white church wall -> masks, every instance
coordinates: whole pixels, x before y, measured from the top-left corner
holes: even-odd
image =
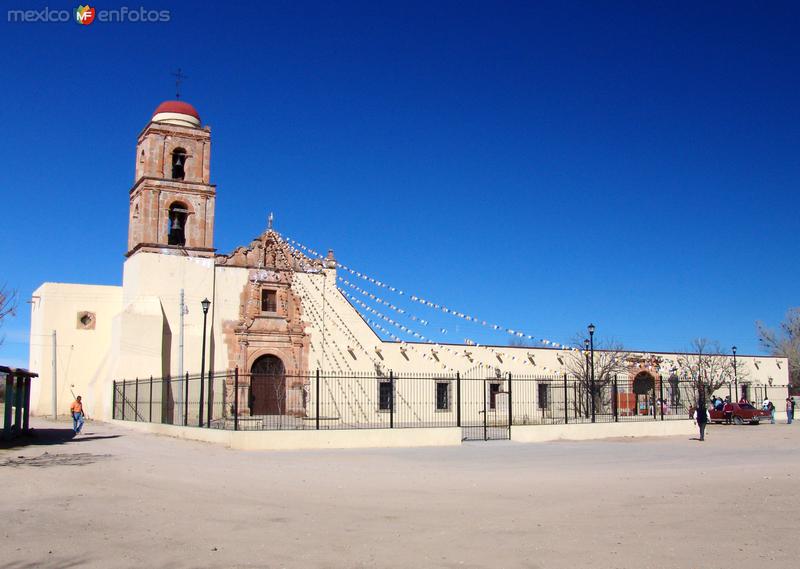
[[[56,357],[57,365],[56,376],[57,408],[58,414],[68,414],[73,395],[81,395],[87,415],[91,417],[102,417],[103,402],[109,392],[108,382],[112,374],[111,343],[113,319],[121,308],[122,288],[114,286],[44,283],[34,292],[31,313],[30,369],[41,375],[32,383],[31,404],[32,412],[37,415],[52,414],[52,367],[53,355],[51,334],[55,329],[57,340]]]
[[[137,377],[144,378],[152,374],[158,377],[164,373],[162,353],[163,343],[164,316],[160,299],[155,296],[142,296],[129,304],[114,318],[112,352],[115,365],[113,369],[113,380],[130,380]]]
[[[229,343],[231,339],[231,327],[239,322],[242,294],[246,286],[249,272],[247,268],[231,267],[217,267],[215,279],[215,293],[211,310],[213,314],[213,349],[211,365],[214,370],[228,370],[231,366]]]
[[[123,273],[124,302],[126,306],[141,298],[154,297],[159,300],[165,319],[161,326],[156,325],[149,333],[163,338],[164,351],[163,371],[170,370],[171,376],[177,376],[179,372],[180,334],[180,290],[184,289],[184,301],[188,311],[184,316],[184,328],[183,371],[195,374],[200,374],[203,326],[202,299],[214,299],[214,266],[213,259],[144,252],[139,252],[126,260]],[[213,314],[208,314],[207,330],[211,329]],[[158,365],[150,374],[162,371],[162,365]]]

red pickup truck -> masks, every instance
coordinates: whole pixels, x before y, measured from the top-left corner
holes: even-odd
[[[758,424],[762,420],[770,420],[771,415],[768,411],[764,411],[746,403],[727,403],[721,410],[715,409],[710,409],[709,414],[711,422],[718,423],[726,422],[726,417],[730,414],[732,422],[738,425],[742,425],[746,422],[752,424]]]

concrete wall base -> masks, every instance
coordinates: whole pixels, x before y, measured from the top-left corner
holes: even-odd
[[[461,444],[461,428],[374,429],[354,430],[236,431],[177,426],[152,423],[111,420],[112,424],[137,431],[225,445],[233,449],[244,450],[299,450],[324,449],[456,446]]]
[[[668,421],[658,421],[574,424],[523,426],[511,426],[511,440],[518,442],[544,442],[562,440],[587,440],[620,437],[641,437],[687,435],[697,434],[697,428],[691,420],[672,420]]]
[[[368,429],[358,430],[329,430],[237,431],[168,425],[153,423],[112,420],[112,424],[141,432],[169,436],[182,439],[221,444],[233,449],[244,450],[290,450],[456,446],[462,443],[462,430],[458,428]],[[697,428],[692,421],[683,420],[665,421],[553,425],[512,426],[511,441],[528,443],[564,440],[590,440],[620,437],[683,436],[697,434]]]

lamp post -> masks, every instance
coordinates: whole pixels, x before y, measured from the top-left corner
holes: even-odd
[[[737,347],[734,345],[732,348],[733,358],[733,362],[734,382],[736,397],[740,397],[738,388],[737,365],[736,355],[737,353]]]
[[[586,418],[589,418],[589,402],[591,397],[590,392],[590,372],[589,353],[590,343],[589,339],[585,339],[584,343],[585,367],[585,374],[587,397],[587,403],[585,413]]]
[[[200,388],[199,407],[199,421],[198,426],[203,427],[204,390],[205,364],[206,336],[207,314],[211,303],[206,297],[201,303],[204,318],[203,323],[203,334],[202,345],[201,366]]]
[[[596,327],[590,323],[587,329],[590,337],[590,347],[591,369],[591,408],[592,416],[591,420],[594,424],[596,415],[595,404],[595,375],[594,358],[593,337]]]

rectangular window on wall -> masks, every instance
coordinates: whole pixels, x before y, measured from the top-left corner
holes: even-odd
[[[500,383],[491,383],[489,386],[489,408],[493,410],[496,409],[496,397],[498,393],[500,393]]]
[[[277,312],[277,299],[276,290],[262,289],[261,294],[261,312],[270,312],[272,313]]]
[[[539,383],[537,386],[538,404],[539,409],[547,409],[549,406],[549,385],[545,383]]]
[[[436,385],[436,410],[441,411],[445,411],[450,410],[450,382],[438,382]]]
[[[379,384],[379,410],[389,411],[392,407],[392,384],[388,381],[380,381]]]

